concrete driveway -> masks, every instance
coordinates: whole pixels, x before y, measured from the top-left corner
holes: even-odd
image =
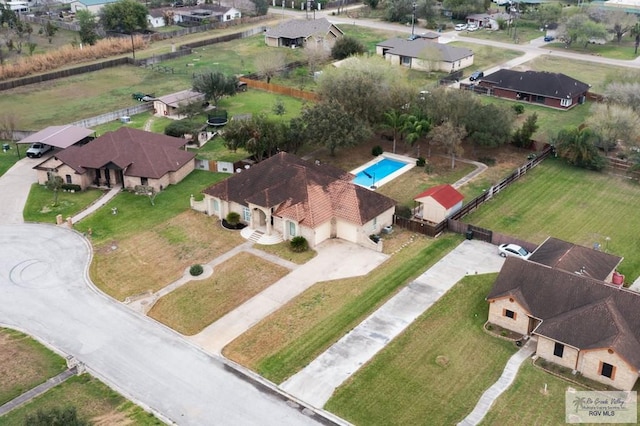
[[[221,358],[208,355],[166,327],[129,309],[98,292],[88,283],[87,274],[91,251],[87,241],[75,231],[49,225],[0,225],[0,324],[21,330],[85,364],[90,372],[134,401],[160,415],[164,420],[183,425],[318,425],[319,417],[297,404],[290,402],[271,385],[263,381],[250,381],[230,368]]]
[[[23,158],[5,173],[0,180],[0,216],[3,224],[14,224],[23,223],[23,217],[22,213],[29,194],[31,185],[37,181],[36,171],[32,168],[44,160],[44,158],[37,159]],[[1,155],[16,155],[15,151],[10,151]],[[20,147],[21,151],[25,151],[26,147]]]

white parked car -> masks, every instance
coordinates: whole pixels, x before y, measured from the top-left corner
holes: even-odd
[[[518,245],[514,244],[503,244],[498,247],[498,252],[500,256],[505,257],[509,256],[522,258],[523,259],[527,259],[530,257],[531,253],[522,247]]]
[[[456,24],[455,26],[455,30],[458,31],[462,31],[467,29],[468,25],[466,24]]]
[[[467,31],[472,31],[470,32],[478,30],[480,28],[475,24],[469,24],[467,27]]]
[[[52,149],[52,147],[46,144],[40,143],[33,143],[30,147],[26,152],[26,155],[30,158],[38,158],[40,157],[47,152]]]

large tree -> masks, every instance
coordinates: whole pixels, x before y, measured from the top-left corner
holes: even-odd
[[[417,156],[420,157],[420,144],[426,137],[431,129],[431,123],[429,119],[423,116],[415,115],[411,115],[406,118],[403,129],[406,136],[406,140],[413,146],[417,146]],[[431,157],[431,144],[429,140],[428,145],[428,151],[427,156]]]
[[[193,78],[193,83],[192,87],[194,91],[204,94],[207,101],[212,101],[217,108],[220,99],[225,96],[232,96],[236,94],[237,88],[237,78],[234,76],[229,76],[219,71],[205,72],[207,73],[196,74]]]
[[[591,114],[586,121],[587,126],[600,136],[599,142],[595,145],[604,150],[606,154],[620,142],[627,146],[636,146],[640,133],[640,123],[638,119],[638,114],[632,108],[620,105],[603,103],[595,103],[591,108]]]
[[[76,14],[76,18],[78,22],[80,28],[79,33],[80,41],[85,44],[91,45],[95,44],[99,37],[97,30],[98,25],[96,21],[96,17],[91,11],[80,9]]]
[[[601,170],[605,165],[605,159],[600,153],[596,145],[599,139],[598,135],[590,129],[586,127],[582,129],[573,127],[560,130],[552,141],[558,155],[566,160],[569,164],[584,168],[595,170]]]
[[[100,12],[100,21],[106,30],[122,32],[130,35],[131,39],[133,59],[135,58],[134,32],[146,30],[148,23],[147,19],[148,13],[147,7],[143,4],[135,0],[119,0],[116,2],[104,5]]]
[[[271,79],[286,68],[286,54],[281,50],[276,50],[263,53],[257,56],[254,61],[257,73],[261,78],[265,78],[269,84]]]
[[[585,13],[576,13],[566,19],[564,23],[558,28],[558,35],[565,40],[566,45],[570,45],[574,43],[581,44],[586,48],[590,41],[594,39],[602,39],[606,40],[608,33],[604,24],[595,22]]]
[[[535,20],[540,27],[541,28],[545,28],[550,25],[560,22],[562,14],[562,5],[559,3],[542,3],[535,8],[527,11],[526,16],[531,19]]]
[[[313,138],[309,141],[316,145],[324,146],[328,148],[331,156],[335,156],[336,148],[352,146],[360,143],[368,138],[371,134],[369,126],[357,117],[348,113],[336,100],[326,100],[306,108],[302,112],[301,117],[306,126],[306,134]]]
[[[442,146],[451,159],[451,169],[455,168],[455,159],[465,153],[462,147],[462,143],[466,135],[466,130],[460,126],[455,126],[451,123],[447,121],[435,127],[430,131],[429,135],[432,141],[431,144]]]
[[[612,10],[604,9],[599,6],[591,6],[588,10],[588,14],[592,20],[605,26],[608,32],[612,33],[619,44],[624,34],[631,31],[638,22],[638,17],[634,14],[628,13],[623,10]]]
[[[391,131],[393,140],[392,151],[394,153],[396,152],[397,138],[402,135],[405,128],[405,124],[407,119],[407,114],[395,109],[384,113],[384,120],[382,124],[382,129],[387,129]]]
[[[607,102],[618,104],[624,106],[628,106],[636,111],[640,111],[640,82],[624,82],[621,81],[617,82],[612,82],[605,87],[604,92]]]

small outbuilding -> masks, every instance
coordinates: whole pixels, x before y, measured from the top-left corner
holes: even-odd
[[[181,106],[196,102],[204,102],[205,99],[203,94],[192,90],[185,90],[160,97],[154,100],[154,111],[156,115],[173,116],[178,115],[177,111]]]
[[[448,184],[443,184],[428,189],[415,197],[414,199],[419,205],[416,209],[414,215],[425,220],[435,223],[441,222],[459,210],[463,204],[464,196],[452,186]]]

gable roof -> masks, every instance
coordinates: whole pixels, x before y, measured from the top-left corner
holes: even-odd
[[[488,300],[511,296],[534,317],[543,320],[533,332],[565,344],[581,349],[612,348],[634,367],[640,370],[640,294],[626,289],[613,286],[598,280],[514,257],[507,257],[497,279],[487,298]]]
[[[515,71],[507,69],[501,69],[491,74],[483,76],[483,83],[489,83],[495,87],[513,91],[519,91],[543,96],[551,98],[564,99],[569,99],[588,91],[590,86],[587,84],[561,73],[555,73],[543,71]]]
[[[188,162],[193,160],[196,154],[180,149],[186,144],[186,140],[164,135],[126,127],[122,127],[115,131],[107,133],[83,146],[72,146],[55,155],[58,159],[71,167],[80,174],[85,173],[87,168],[98,169],[112,164],[123,170],[125,175],[130,176],[153,178],[157,179],[169,172],[176,171]]]
[[[74,0],[88,7],[89,6],[94,6],[107,4],[112,3],[117,1],[119,0]]]
[[[78,126],[70,125],[62,125],[60,126],[51,126],[24,138],[16,143],[25,144],[39,142],[59,148],[66,148],[74,144],[95,133],[94,130]]]
[[[204,190],[204,194],[243,205],[252,204],[272,209],[275,216],[292,219],[305,226],[313,228],[335,217],[360,225],[364,224],[395,205],[392,199],[352,183],[353,175],[327,164],[313,164],[285,152],[281,152],[267,159]]]
[[[419,201],[424,198],[431,197],[441,205],[447,209],[449,209],[463,200],[464,196],[449,184],[442,184],[430,188],[415,197],[414,200]]]
[[[301,37],[308,37],[314,34],[325,34],[329,32],[332,26],[336,28],[342,35],[343,33],[338,27],[334,25],[325,18],[322,18],[314,20],[298,19],[287,21],[267,30],[264,36],[275,38],[286,38],[293,39]]]
[[[624,258],[557,239],[549,236],[531,255],[528,260],[572,273],[581,273],[592,278],[603,281],[613,272]]]
[[[440,59],[445,62],[455,62],[474,55],[472,50],[465,48],[451,46],[430,41],[423,38],[417,38],[413,40],[402,38],[391,38],[376,45],[390,49],[386,52],[395,55],[411,57],[420,59],[422,55],[430,49],[437,49],[441,55]]]
[[[179,107],[180,105],[195,101],[204,100],[204,94],[191,90],[187,89],[182,91],[170,94],[154,99],[172,107]]]

